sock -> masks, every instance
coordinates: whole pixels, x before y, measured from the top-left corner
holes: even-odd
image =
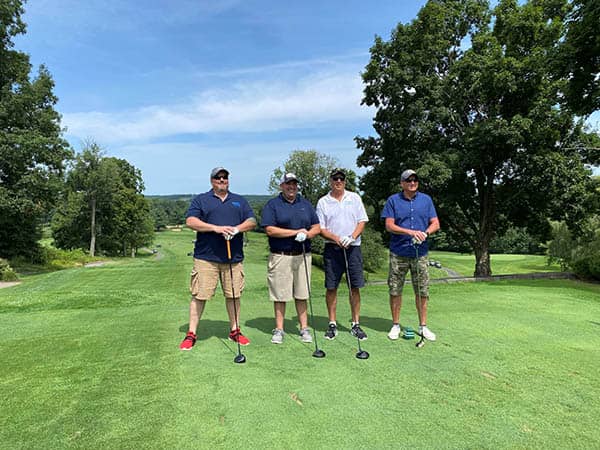
[[[337,325],[336,321],[331,321],[330,320],[329,325],[333,325],[337,326]]]
[[[358,323],[360,322],[351,322],[352,326],[353,327],[360,324]]]
[[[393,323],[393,327],[400,328],[400,324],[398,323]]]

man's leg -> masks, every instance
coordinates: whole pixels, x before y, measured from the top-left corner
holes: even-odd
[[[336,316],[337,294],[337,289],[326,289],[326,301],[328,313],[329,321],[335,323],[336,321]]]
[[[360,313],[360,300],[361,300],[359,288],[351,288],[352,295],[350,301],[352,320],[353,323],[359,323]]]
[[[300,300],[296,299],[295,302],[296,309],[298,317],[300,328],[301,329],[303,329],[308,327],[307,311],[307,301],[305,300]]]
[[[402,296],[400,295],[390,295],[390,306],[393,324],[399,324],[400,322],[399,317],[400,319],[400,315],[402,303]]]
[[[190,304],[189,321],[189,326],[188,331],[196,334],[197,327],[200,319],[202,315],[206,302],[206,300],[198,300],[193,297]]]
[[[419,323],[422,327],[423,326],[427,324],[427,302],[428,298],[426,297],[420,296],[416,296],[415,298],[416,308],[418,313],[419,319]]]
[[[230,298],[226,298],[226,307],[229,318],[230,326],[230,330],[233,331],[237,329],[239,324],[240,310],[240,302],[239,297],[235,299],[235,306],[234,303],[234,299]],[[237,318],[235,313],[237,312]]]
[[[280,302],[274,301],[276,302],[273,302],[274,307],[275,319],[275,328],[281,330],[285,329],[284,328],[284,320],[285,316],[286,304],[285,302]]]

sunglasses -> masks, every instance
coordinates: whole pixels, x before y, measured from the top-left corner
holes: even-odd
[[[211,177],[215,180],[228,180],[228,176],[224,175],[218,175],[214,177]]]
[[[333,179],[331,180],[336,181],[345,181],[345,177],[339,176],[335,176],[331,178]]]
[[[415,178],[411,178],[404,181],[407,183],[418,183],[419,181],[419,180]]]

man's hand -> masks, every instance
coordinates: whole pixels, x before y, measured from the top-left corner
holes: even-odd
[[[412,237],[412,241],[413,245],[419,245],[426,241],[427,237],[428,239],[428,235],[426,232],[420,231],[419,232],[418,230],[413,232]]]
[[[225,240],[229,240],[233,239],[233,237],[239,233],[239,229],[237,227],[227,226],[218,226],[220,227],[216,227],[215,231],[223,236]]]
[[[349,236],[342,237],[339,242],[342,247],[347,248],[356,241],[355,240],[350,234]]]
[[[307,236],[307,234],[303,232],[298,232],[295,237],[295,241],[299,242],[303,242],[306,240]]]

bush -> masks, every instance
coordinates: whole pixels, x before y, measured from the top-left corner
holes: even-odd
[[[386,249],[383,244],[382,238],[380,233],[373,229],[372,225],[367,224],[362,235],[361,241],[361,245],[363,257],[364,270],[367,272],[376,272],[387,260],[386,256],[387,254]]]
[[[553,240],[548,243],[548,258],[549,262],[559,262],[563,270],[569,268],[578,276],[584,278],[600,280],[600,216],[596,215],[592,215],[585,220],[582,225],[579,234],[574,239],[565,222],[551,222],[552,230]]]
[[[572,254],[576,244],[571,235],[571,233],[565,222],[561,222],[551,221],[552,235],[553,239],[547,243],[548,264],[556,263],[560,264],[562,270],[566,270],[570,265],[572,258]]]
[[[582,227],[581,233],[578,237],[578,245],[575,251],[572,252],[571,267],[575,274],[581,277],[600,280],[600,216],[594,215],[585,220]]]
[[[18,279],[17,275],[9,264],[5,259],[0,258],[0,281],[8,282],[11,281],[17,281]]]
[[[490,252],[504,254],[534,254],[540,252],[540,246],[538,241],[527,232],[526,228],[516,227],[510,227],[503,235],[495,237],[490,244]]]
[[[42,247],[40,263],[45,266],[51,269],[61,269],[83,265],[92,260],[83,250],[79,249],[67,250],[59,249],[52,247]]]

